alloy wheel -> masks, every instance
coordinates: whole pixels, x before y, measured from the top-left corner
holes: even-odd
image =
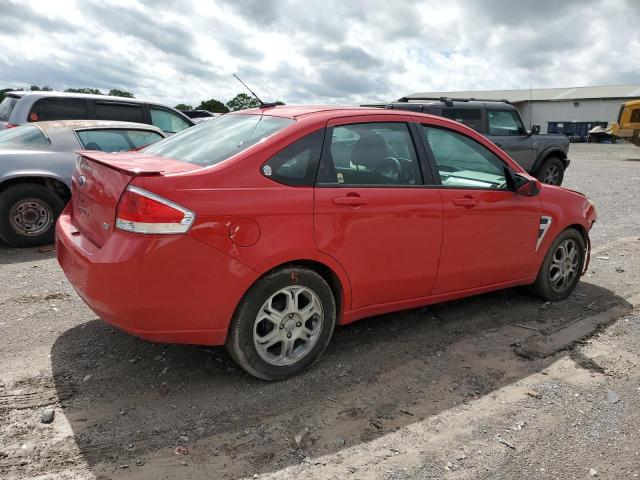
[[[297,285],[284,287],[271,295],[263,305],[255,319],[253,331],[254,345],[259,356],[268,363],[275,366],[285,366],[295,364],[312,350],[319,338],[323,327],[324,315],[322,303],[318,295],[308,287]]]
[[[549,270],[549,278],[552,289],[558,292],[563,292],[572,286],[574,280],[579,273],[579,269],[580,255],[577,242],[573,239],[568,239],[559,244],[554,254]]]

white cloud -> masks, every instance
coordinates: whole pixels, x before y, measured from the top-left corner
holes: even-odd
[[[0,0],[0,44],[4,46],[0,62],[0,88],[47,84],[58,89],[72,87],[121,88],[133,91],[137,97],[164,102],[198,104],[201,99],[216,98],[226,101],[243,89],[230,75],[237,72],[265,99],[280,99],[289,103],[359,103],[391,100],[416,91],[567,86],[640,82],[640,34],[636,28],[640,9],[634,0],[609,0],[605,6],[588,0],[557,2],[549,0],[522,3],[505,0],[471,1],[362,1],[240,0],[176,2],[170,1],[36,1]],[[604,7],[606,14],[593,14]]]

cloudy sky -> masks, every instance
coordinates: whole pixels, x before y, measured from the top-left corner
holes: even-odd
[[[242,90],[231,75],[236,72],[266,100],[280,99],[288,103],[358,103],[390,100],[418,91],[578,86],[585,85],[640,83],[640,0],[525,0],[448,1],[348,0],[299,1],[293,0],[114,0],[40,1],[0,0],[0,88],[48,85],[58,90],[70,87],[120,88],[134,92],[136,97],[164,102],[198,104],[201,99],[217,98],[225,102]]]

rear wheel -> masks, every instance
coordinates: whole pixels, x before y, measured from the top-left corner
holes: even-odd
[[[54,193],[43,185],[33,184],[18,184],[8,188],[0,194],[0,238],[11,245],[18,247],[27,247],[53,243],[55,231],[55,222],[64,207],[63,201]]]
[[[229,330],[226,346],[233,359],[247,372],[261,379],[268,380],[278,380],[288,378],[301,372],[310,367],[320,356],[328,344],[335,326],[336,314],[336,306],[334,297],[330,287],[322,277],[314,271],[298,267],[287,267],[269,274],[257,282],[247,293],[237,308]]]
[[[551,245],[546,255],[535,283],[530,286],[531,292],[545,300],[554,301],[563,299],[569,296],[575,288],[580,279],[585,257],[585,241],[581,234],[574,229],[570,228],[562,232]]]
[[[536,173],[536,177],[542,182],[546,184],[555,185],[559,186],[562,183],[564,174],[565,166],[562,160],[557,157],[548,157],[542,164]]]

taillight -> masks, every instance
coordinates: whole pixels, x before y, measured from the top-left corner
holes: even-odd
[[[9,129],[10,128],[14,128],[18,126],[18,125],[11,124],[7,123],[5,127],[5,128]]]
[[[116,228],[130,232],[146,234],[174,234],[187,232],[195,220],[195,214],[187,209],[153,193],[138,187],[129,185],[125,190],[117,206],[116,223]]]

